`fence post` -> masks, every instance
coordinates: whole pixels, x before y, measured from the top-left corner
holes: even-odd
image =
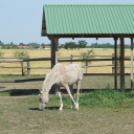
[[[69,64],[72,64],[73,55],[71,53],[70,57],[71,63]]]
[[[112,73],[113,75],[115,73],[115,69],[114,64],[115,66],[115,61],[113,59],[115,56],[113,52],[112,55]]]
[[[88,64],[86,60],[86,75],[87,73],[87,68]]]
[[[27,61],[27,76],[30,76],[30,61]],[[29,57],[26,58],[29,59]]]

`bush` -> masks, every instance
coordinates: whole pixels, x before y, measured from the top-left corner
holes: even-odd
[[[18,50],[13,53],[13,54],[16,58],[20,59],[24,59],[28,57],[29,55],[27,51],[25,50]],[[20,62],[20,63],[22,67],[22,76],[26,75],[25,74],[25,71],[23,67],[23,62]]]
[[[89,93],[85,93],[85,94],[80,96],[80,105],[86,106],[89,107],[111,107],[109,108],[114,107],[129,107],[134,106],[133,103],[134,105],[134,94],[133,96],[132,92],[125,92],[125,89],[117,90],[111,89],[110,85],[108,84],[105,90],[97,90],[93,92]]]
[[[3,57],[4,56],[4,52],[0,51],[0,57]]]

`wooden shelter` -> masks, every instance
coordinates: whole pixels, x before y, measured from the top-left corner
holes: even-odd
[[[124,66],[124,38],[130,38],[131,42],[131,88],[133,91],[133,49],[134,27],[134,5],[44,5],[43,8],[42,30],[41,33],[42,36],[47,36],[51,41],[51,67],[53,67],[58,61],[58,39],[61,38],[113,38],[115,43],[114,42],[115,47],[114,51],[115,55],[115,85],[115,89],[117,89],[117,73],[116,69],[117,65],[117,40],[119,37],[120,41],[120,59],[119,57],[121,69],[120,70],[120,87],[122,88],[125,83]]]

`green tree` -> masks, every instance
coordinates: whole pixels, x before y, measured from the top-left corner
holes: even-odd
[[[86,47],[88,43],[84,40],[79,40],[78,42],[79,48],[86,48]]]
[[[4,45],[1,41],[0,43],[0,47],[3,48],[4,46]]]
[[[27,58],[29,55],[27,51],[25,50],[18,50],[13,53],[13,54],[16,58],[23,59]],[[24,76],[26,71],[24,70],[23,66],[23,62],[20,62],[22,69],[22,76]]]
[[[74,42],[67,42],[66,44],[65,42],[64,48],[67,49],[73,49],[77,47],[76,43]]]
[[[25,44],[23,43],[21,43],[18,45],[25,46]]]
[[[33,46],[37,49],[41,46],[38,45]]]
[[[93,49],[89,50],[86,50],[88,51],[81,53],[82,59],[85,60],[89,60],[95,58],[92,56],[96,53],[93,51]],[[90,62],[92,61],[84,61],[84,65],[87,66],[92,63]],[[86,67],[86,71],[87,73],[87,69]]]
[[[65,48],[64,45],[65,44],[58,44],[58,48]]]
[[[41,45],[44,49],[46,45],[46,44],[42,43]]]
[[[7,45],[7,49],[10,49],[10,47],[11,46]]]
[[[18,45],[13,44],[12,47],[12,49],[18,49]]]

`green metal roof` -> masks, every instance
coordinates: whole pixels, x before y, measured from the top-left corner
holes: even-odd
[[[43,10],[43,16],[42,31],[42,35],[52,35],[65,34],[63,35],[72,34],[121,34],[134,34],[134,5],[44,5]]]

